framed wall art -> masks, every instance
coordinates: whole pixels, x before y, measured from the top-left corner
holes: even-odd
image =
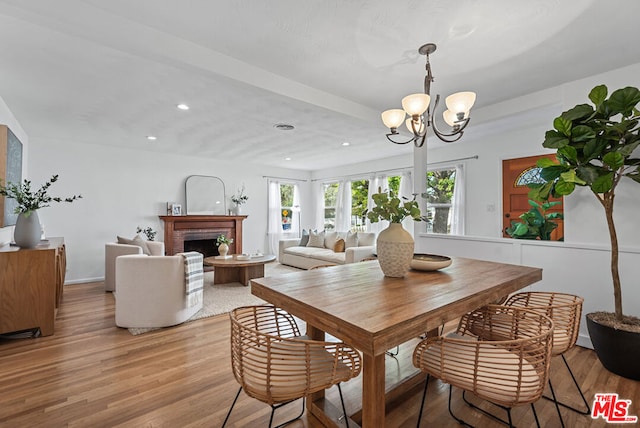
[[[0,179],[5,186],[7,182],[16,183],[22,183],[22,170],[23,148],[20,141],[6,125],[0,125]],[[15,225],[18,216],[14,213],[17,203],[14,199],[7,198],[0,195],[0,227]]]

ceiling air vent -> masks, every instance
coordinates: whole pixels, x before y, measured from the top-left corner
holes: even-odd
[[[295,129],[295,128],[293,125],[281,123],[277,123],[279,124],[275,124],[274,127],[275,128],[279,130],[287,131]]]

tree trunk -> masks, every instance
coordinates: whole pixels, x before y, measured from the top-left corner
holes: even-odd
[[[603,205],[604,205],[607,222],[610,235],[611,249],[611,270],[614,292],[615,316],[618,321],[622,322],[623,318],[622,306],[621,285],[619,273],[619,252],[617,234],[613,217],[613,210],[614,194],[612,190],[611,192],[605,194],[604,202]]]
[[[450,207],[436,207],[433,222],[433,232],[437,233],[448,234],[448,218]]]

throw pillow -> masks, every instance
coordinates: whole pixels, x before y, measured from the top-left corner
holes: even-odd
[[[336,254],[337,253],[345,252],[345,240],[341,238],[339,239],[337,239],[334,245],[333,250]]]
[[[363,246],[373,246],[375,245],[376,237],[375,233],[369,232],[358,232],[357,234],[358,242],[358,246],[362,247]]]
[[[333,249],[336,242],[338,238],[338,233],[334,231],[332,232],[326,232],[325,235],[324,243],[324,247],[329,249]]]
[[[325,235],[325,231],[324,230],[321,232],[309,231],[309,240],[307,244],[307,247],[313,247],[324,248]]]
[[[357,233],[352,233],[354,232],[349,231],[345,239],[345,248],[350,248],[359,246],[358,245],[358,238]]]
[[[308,231],[304,229],[302,231],[302,235],[299,244],[299,246],[307,246],[307,244],[309,240],[309,231]]]
[[[123,244],[134,245],[141,247],[143,254],[150,255],[151,255],[149,248],[144,240],[138,235],[136,235],[133,239],[129,239],[118,236],[117,235],[117,240],[119,244]]]

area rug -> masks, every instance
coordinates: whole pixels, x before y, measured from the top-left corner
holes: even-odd
[[[217,284],[213,285],[214,272],[206,272],[204,276],[204,297],[203,308],[185,322],[189,322],[229,312],[234,309],[241,306],[254,305],[265,303],[264,301],[252,295],[250,286],[245,286],[239,283]],[[301,271],[299,269],[275,263],[270,263],[265,265],[265,276],[271,276]],[[161,328],[129,328],[128,331],[133,335],[137,335],[160,329]]]

